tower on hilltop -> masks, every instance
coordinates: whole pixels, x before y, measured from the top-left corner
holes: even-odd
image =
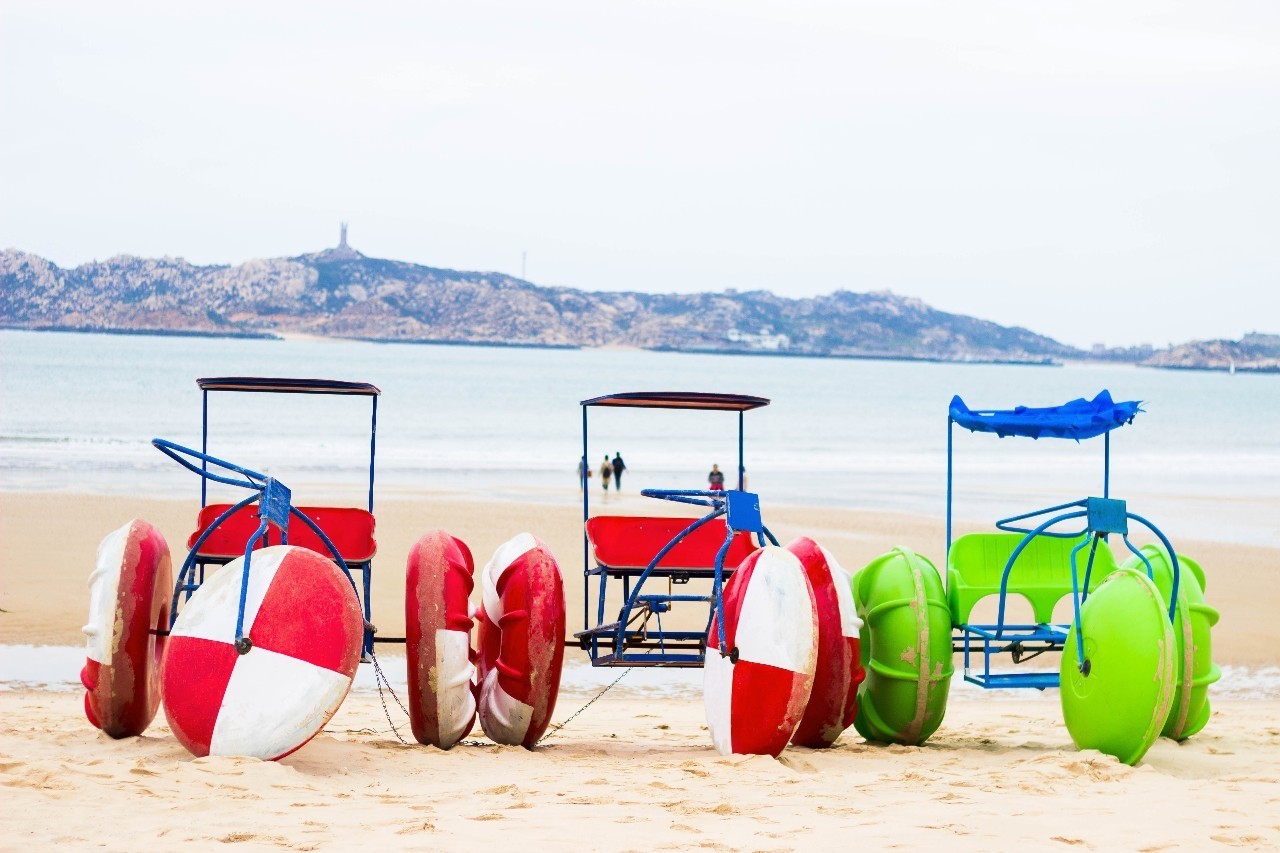
[[[347,238],[348,223],[344,221],[345,222],[340,222],[340,240],[338,248],[349,248]]]

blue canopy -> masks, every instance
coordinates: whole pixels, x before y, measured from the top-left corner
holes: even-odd
[[[1140,401],[1114,402],[1108,390],[1103,390],[1091,401],[1080,398],[1055,407],[1035,408],[1020,406],[1010,410],[971,410],[958,395],[952,398],[949,409],[950,418],[956,423],[973,431],[991,432],[1001,436],[1053,437],[1080,440],[1098,436],[1131,422],[1140,409]]]

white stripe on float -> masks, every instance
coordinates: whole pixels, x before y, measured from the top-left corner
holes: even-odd
[[[451,746],[470,732],[462,729],[471,723],[476,709],[475,697],[472,691],[476,668],[470,659],[470,636],[467,632],[438,629],[435,633],[435,667],[436,707],[440,741]]]
[[[187,636],[227,643],[234,643],[244,558],[241,557],[219,569],[202,584],[179,614],[172,631],[172,636]],[[253,552],[250,567],[243,632],[248,635],[268,589],[282,561],[296,546],[278,545],[264,548]]]
[[[317,732],[338,708],[347,694],[352,679],[334,671],[259,647],[237,658],[218,713],[210,743],[210,755],[255,757],[268,760],[294,749]]]
[[[709,644],[705,657],[703,682],[704,690],[704,705],[709,731],[714,747],[720,754],[727,755],[732,754],[732,686],[734,666],[727,656],[723,656],[713,644]]]
[[[504,612],[497,590],[497,582],[516,560],[537,547],[538,543],[533,535],[526,532],[517,535],[500,546],[486,565],[483,571],[482,599],[486,613],[492,622],[496,623]]]
[[[522,743],[531,723],[533,708],[509,695],[497,681],[498,671],[494,669],[489,671],[481,688],[479,715],[484,732],[493,741],[500,744],[517,745]]]
[[[740,659],[802,673],[813,673],[816,663],[816,643],[813,607],[809,585],[803,566],[795,555],[780,546],[766,546],[758,559],[743,598],[739,613],[736,640]]]
[[[126,544],[134,523],[132,520],[104,537],[98,548],[95,566],[89,577],[90,597],[89,622],[81,628],[86,637],[86,657],[101,664],[110,665],[112,661],[112,652],[119,584]]]
[[[862,622],[856,613],[856,607],[852,593],[852,579],[850,574],[843,569],[833,555],[820,545],[820,549],[828,566],[836,590],[840,616],[842,636],[854,638],[859,637],[862,626]]]

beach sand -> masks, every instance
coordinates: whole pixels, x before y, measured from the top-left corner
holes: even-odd
[[[924,748],[873,747],[850,731],[828,752],[789,748],[780,759],[717,755],[710,746],[700,701],[656,696],[618,687],[535,751],[494,746],[480,737],[449,752],[395,742],[376,693],[353,693],[321,736],[281,763],[221,758],[193,760],[172,737],[161,714],[144,737],[116,743],[84,721],[79,692],[0,691],[0,849],[56,844],[126,850],[190,842],[202,847],[344,849],[360,845],[461,850],[491,841],[527,849],[634,849],[706,847],[771,850],[943,845],[957,849],[993,850],[1057,844],[1109,849],[1280,847],[1280,701],[1217,701],[1207,730],[1184,744],[1160,741],[1137,769],[1071,745],[1054,695],[1017,698],[956,694],[940,731]],[[0,644],[79,645],[87,604],[87,578],[99,538],[136,514],[160,526],[177,557],[195,518],[195,502],[62,494],[2,495],[0,504]],[[470,543],[480,565],[508,537],[527,529],[549,543],[565,570],[571,631],[581,619],[581,520],[571,501],[551,505],[477,500],[457,494],[386,500],[380,505],[374,612],[381,634],[402,635],[403,560],[416,536],[441,526]],[[1223,615],[1213,637],[1217,662],[1252,667],[1279,663],[1280,550],[1218,543],[1178,542],[1208,572],[1208,599]],[[907,544],[939,562],[943,543],[940,520],[837,509],[768,508],[768,522],[782,541],[803,533],[822,541],[851,571],[896,544]],[[613,500],[609,511],[652,514],[661,504],[630,496]],[[561,722],[595,694],[563,693],[554,718]]]

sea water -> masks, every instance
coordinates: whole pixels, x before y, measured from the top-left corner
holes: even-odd
[[[492,498],[567,504],[578,500],[577,463],[582,453],[582,400],[608,393],[649,390],[717,391],[768,396],[773,404],[745,415],[747,487],[761,494],[766,516],[770,503],[904,511],[940,518],[944,512],[948,401],[958,393],[974,408],[1053,405],[1108,388],[1117,400],[1142,399],[1145,412],[1112,436],[1112,493],[1176,536],[1280,546],[1280,377],[1081,364],[1051,367],[664,353],[622,350],[563,350],[302,340],[249,340],[0,331],[0,490],[81,492],[160,497],[198,495],[197,480],[149,446],[156,435],[199,448],[202,403],[196,377],[227,375],[318,377],[370,382],[380,387],[376,475],[383,496],[439,490]],[[359,503],[368,477],[369,398],[215,393],[209,395],[210,453],[282,479],[305,501],[335,497]],[[1102,493],[1102,442],[1000,438],[954,429],[957,519],[988,523],[1001,516]],[[737,414],[593,408],[587,456],[593,468],[618,451],[628,464],[623,487],[703,488],[712,463],[733,474],[737,458]]]

